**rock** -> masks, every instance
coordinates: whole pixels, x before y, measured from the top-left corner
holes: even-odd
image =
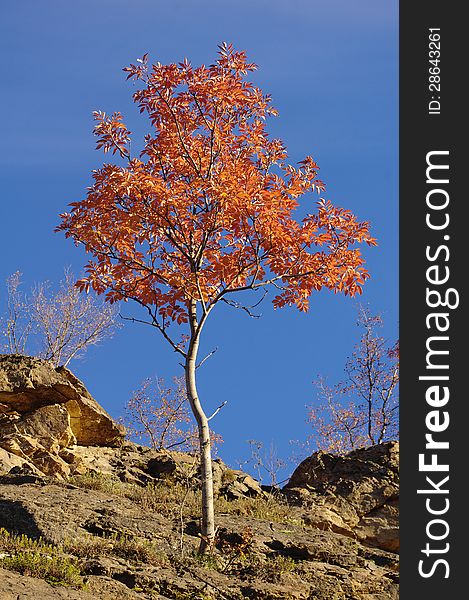
[[[388,500],[384,505],[377,508],[361,518],[354,531],[358,539],[365,543],[387,550],[394,552],[399,552],[399,511],[398,500]]]
[[[0,447],[0,476],[5,474],[9,472],[12,468],[16,467],[20,467],[25,464],[29,464],[27,460],[19,457],[19,456]]]
[[[76,443],[76,438],[70,426],[70,415],[64,406],[57,404],[40,407],[33,411],[25,414],[19,419],[6,425],[0,426],[1,439],[16,439],[24,455],[29,456],[38,448],[45,451],[57,454],[60,450]]]
[[[63,406],[55,404],[41,407],[17,420],[6,425],[0,426],[0,446],[10,454],[15,455],[29,464],[34,466],[44,474],[64,479],[70,475],[70,468],[60,456],[62,449],[75,443],[76,439],[70,427],[70,421],[68,412]],[[4,464],[1,471],[5,471]]]
[[[68,588],[53,586],[39,579],[22,575],[18,573],[6,570],[0,568],[0,598],[3,600],[30,600],[34,598],[42,600],[93,600],[94,596],[91,594],[81,590],[76,590]]]
[[[148,461],[144,469],[148,474],[157,479],[170,478],[174,481],[184,482],[188,480],[194,485],[198,483],[200,478],[200,470],[198,464],[198,457],[189,453],[170,451],[154,452],[154,454]],[[244,497],[258,497],[266,495],[259,483],[248,474],[242,471],[229,468],[219,458],[212,462],[213,472],[214,493],[218,496],[224,496],[229,499]],[[141,455],[138,460],[141,462]]]
[[[157,451],[153,457],[148,460],[145,470],[153,477],[157,479],[165,478],[170,476],[175,480],[180,481],[189,478],[193,478],[197,473],[198,460],[196,456],[187,453],[177,452]]]
[[[69,370],[63,367],[57,367],[57,373],[65,379],[78,396],[72,397],[65,405],[70,414],[71,426],[77,438],[77,444],[88,446],[102,446],[115,447],[121,445],[125,436],[125,431],[124,427],[116,423],[110,416],[93,398],[89,393],[81,381],[76,378]]]
[[[241,471],[230,469],[223,465],[225,467],[222,471],[221,482],[217,491],[218,495],[222,495],[231,500],[242,497],[261,497],[268,494],[262,490],[261,485],[251,476]]]
[[[81,562],[83,575],[88,579],[86,590],[70,590],[70,598],[82,598],[79,594],[91,593],[96,600],[110,598],[153,598],[198,597],[203,590],[214,598],[242,598],[257,598],[285,600],[317,598],[323,600],[397,600],[398,559],[396,554],[364,546],[349,537],[288,522],[273,522],[235,514],[217,514],[219,545],[223,550],[218,568],[213,568],[213,558],[205,563],[191,558],[200,540],[198,536],[198,520],[185,521],[185,529],[182,533],[178,501],[168,494],[165,515],[148,507],[143,511],[141,505],[123,496],[46,482],[42,485],[0,485],[0,527],[63,547],[71,539],[81,551],[89,547],[90,553]],[[237,550],[246,530],[251,534],[250,550],[242,555],[236,568],[228,572],[219,567],[236,562]],[[135,554],[139,544],[152,544],[156,552],[150,562],[142,550]],[[38,584],[36,598],[48,598],[49,588]],[[102,553],[102,547],[110,548],[117,540],[125,540],[114,553]],[[19,591],[22,580],[14,578]],[[299,508],[291,507],[292,517]],[[184,545],[184,559],[181,553],[181,541]]]
[[[398,470],[399,460],[399,442],[388,442],[387,443],[355,450],[344,456],[340,456],[320,451],[307,458],[298,466],[284,490],[288,498],[304,507],[304,518],[305,522],[318,528],[337,532],[351,536],[369,545],[395,552],[399,550],[398,522],[399,476]]]
[[[0,483],[2,484],[21,485],[27,483],[31,483],[42,484],[44,481],[44,474],[41,472],[29,462],[26,462],[21,465],[18,465],[11,468],[6,475],[0,475]]]
[[[30,600],[34,598],[41,600],[134,600],[142,597],[131,590],[124,584],[109,577],[90,577],[87,583],[86,589],[75,589],[63,586],[51,585],[40,579],[27,576],[0,568],[0,600]],[[161,596],[152,596],[156,600],[166,600]]]
[[[15,355],[0,355],[0,475],[5,475],[14,467],[27,463],[37,469],[39,474],[65,479],[73,473],[83,472],[82,461],[70,451],[78,442],[86,445],[113,446],[122,443],[124,432],[89,394],[81,382],[69,370],[62,368],[54,369],[48,362],[37,358]]]
[[[63,367],[55,369],[46,361],[38,358],[18,355],[0,355],[0,402],[10,413],[15,412],[21,415],[35,411],[42,407],[53,405],[63,405],[69,414],[71,429],[76,438],[76,442],[81,445],[116,446],[122,443],[125,432],[92,397],[81,382],[67,369]]]

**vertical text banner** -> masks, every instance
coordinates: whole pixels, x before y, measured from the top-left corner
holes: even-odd
[[[400,414],[401,428],[401,599],[408,600],[421,597],[425,600],[459,598],[466,578],[468,519],[466,515],[469,496],[469,427],[468,408],[469,350],[468,346],[469,328],[466,310],[466,284],[469,256],[469,230],[465,221],[469,199],[462,180],[469,176],[468,157],[467,76],[467,28],[460,4],[430,0],[422,3],[400,2],[400,324],[401,378]]]

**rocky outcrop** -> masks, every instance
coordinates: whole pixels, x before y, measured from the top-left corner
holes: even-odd
[[[190,453],[159,451],[125,440],[122,428],[102,409],[70,371],[54,368],[37,358],[0,355],[0,597],[5,600],[32,597],[77,600],[146,599],[164,600],[182,598],[336,600],[398,600],[398,443],[391,442],[339,456],[317,451],[298,466],[285,489],[265,491],[249,474],[230,468],[219,459],[213,461],[213,476],[216,499],[217,546],[206,562],[194,558],[200,539],[200,468],[197,456]],[[85,589],[57,586],[4,569],[11,568],[11,552],[1,530],[49,543],[78,564]],[[34,545],[26,546],[28,552],[34,552]]]
[[[54,368],[46,361],[38,358],[16,355],[0,355],[0,410],[11,415],[26,415],[44,406],[59,405],[66,409],[70,417],[70,427],[79,445],[92,446],[115,446],[120,444],[124,436],[124,431],[92,397],[81,382],[67,369],[63,367]]]
[[[196,455],[177,451],[158,451],[126,440],[120,448],[103,448],[76,446],[71,454],[76,464],[80,465],[79,472],[84,472],[109,475],[122,482],[142,486],[163,482],[188,484],[194,488],[200,486],[200,474],[199,461]],[[214,490],[216,496],[222,496],[230,500],[242,497],[262,497],[266,495],[258,482],[247,473],[230,468],[220,459],[216,459],[212,462]]]
[[[356,450],[344,456],[335,455],[324,452],[317,452],[303,461],[294,472],[284,491],[290,500],[303,507],[305,521],[319,528],[326,529],[347,535],[369,545],[394,552],[399,551],[399,512],[398,508],[399,492],[399,442],[389,442],[384,444]]]
[[[144,486],[151,482],[167,479],[176,482],[189,482],[193,487],[199,483],[198,459],[193,455],[181,452],[156,451],[124,440],[124,431],[91,396],[83,384],[68,370],[62,367],[55,369],[47,362],[37,358],[14,355],[0,355],[0,476],[10,474],[12,469],[15,477],[45,476],[66,479],[71,476],[92,472],[110,475],[123,482]],[[264,494],[259,484],[248,474],[228,468],[221,460],[214,460],[213,465],[214,485],[215,493],[231,499],[244,496],[260,496]]]
[[[86,446],[119,446],[122,442],[125,432],[92,397],[81,382],[69,371],[62,367],[55,369],[46,361],[37,358],[17,355],[0,355],[0,447],[1,451],[0,473],[6,473],[12,467],[27,464],[37,469],[39,473],[60,478],[66,478],[75,471],[71,466],[69,450],[78,444]]]
[[[4,485],[0,484],[0,525],[9,531],[63,547],[70,554],[79,551],[81,570],[87,582],[86,590],[70,591],[70,596],[63,587],[59,598],[86,599],[90,590],[96,599],[121,598],[159,599],[202,598],[238,600],[249,598],[257,600],[398,600],[398,566],[397,555],[374,548],[368,548],[343,535],[306,526],[298,522],[299,507],[292,507],[288,515],[276,519],[273,499],[263,506],[273,512],[262,519],[230,511],[217,515],[218,539],[217,554],[205,561],[191,559],[200,541],[197,511],[192,517],[189,507],[185,512],[182,530],[180,507],[168,488],[163,504],[145,504],[146,508],[121,494],[110,494],[63,484],[44,484]],[[51,589],[37,583],[37,598],[47,598]],[[34,582],[26,579],[15,583],[28,586],[20,589],[34,590]],[[110,552],[113,540],[126,540]],[[153,547],[155,554],[145,553],[143,549]],[[247,538],[248,549],[242,545]]]

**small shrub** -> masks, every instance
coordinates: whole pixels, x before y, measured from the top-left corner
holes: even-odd
[[[42,579],[53,585],[67,585],[77,587],[83,587],[84,583],[79,568],[72,562],[68,558],[55,555],[50,556],[33,552],[22,552],[9,557],[5,557],[0,560],[0,566],[6,569],[15,571],[21,574]]]
[[[84,583],[78,565],[68,557],[61,554],[57,547],[44,543],[41,539],[33,540],[23,535],[13,535],[4,529],[0,529],[0,547],[6,554],[0,560],[0,567],[17,572],[21,574],[42,579],[53,585],[67,585],[75,587],[83,587]]]
[[[42,549],[52,551],[53,547],[44,543],[41,539],[37,540],[30,538],[23,534],[12,534],[4,528],[0,528],[0,549],[1,549],[8,554],[12,554],[23,551],[31,551],[36,552]]]

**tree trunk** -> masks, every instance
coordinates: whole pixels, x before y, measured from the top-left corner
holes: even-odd
[[[215,536],[213,480],[211,452],[211,445],[209,425],[207,416],[203,410],[198,396],[196,384],[196,364],[198,347],[199,341],[197,336],[190,341],[185,367],[186,388],[191,408],[197,423],[198,428],[201,468],[202,504],[202,522],[201,533],[202,537],[199,549],[199,553],[203,553],[213,544]]]

